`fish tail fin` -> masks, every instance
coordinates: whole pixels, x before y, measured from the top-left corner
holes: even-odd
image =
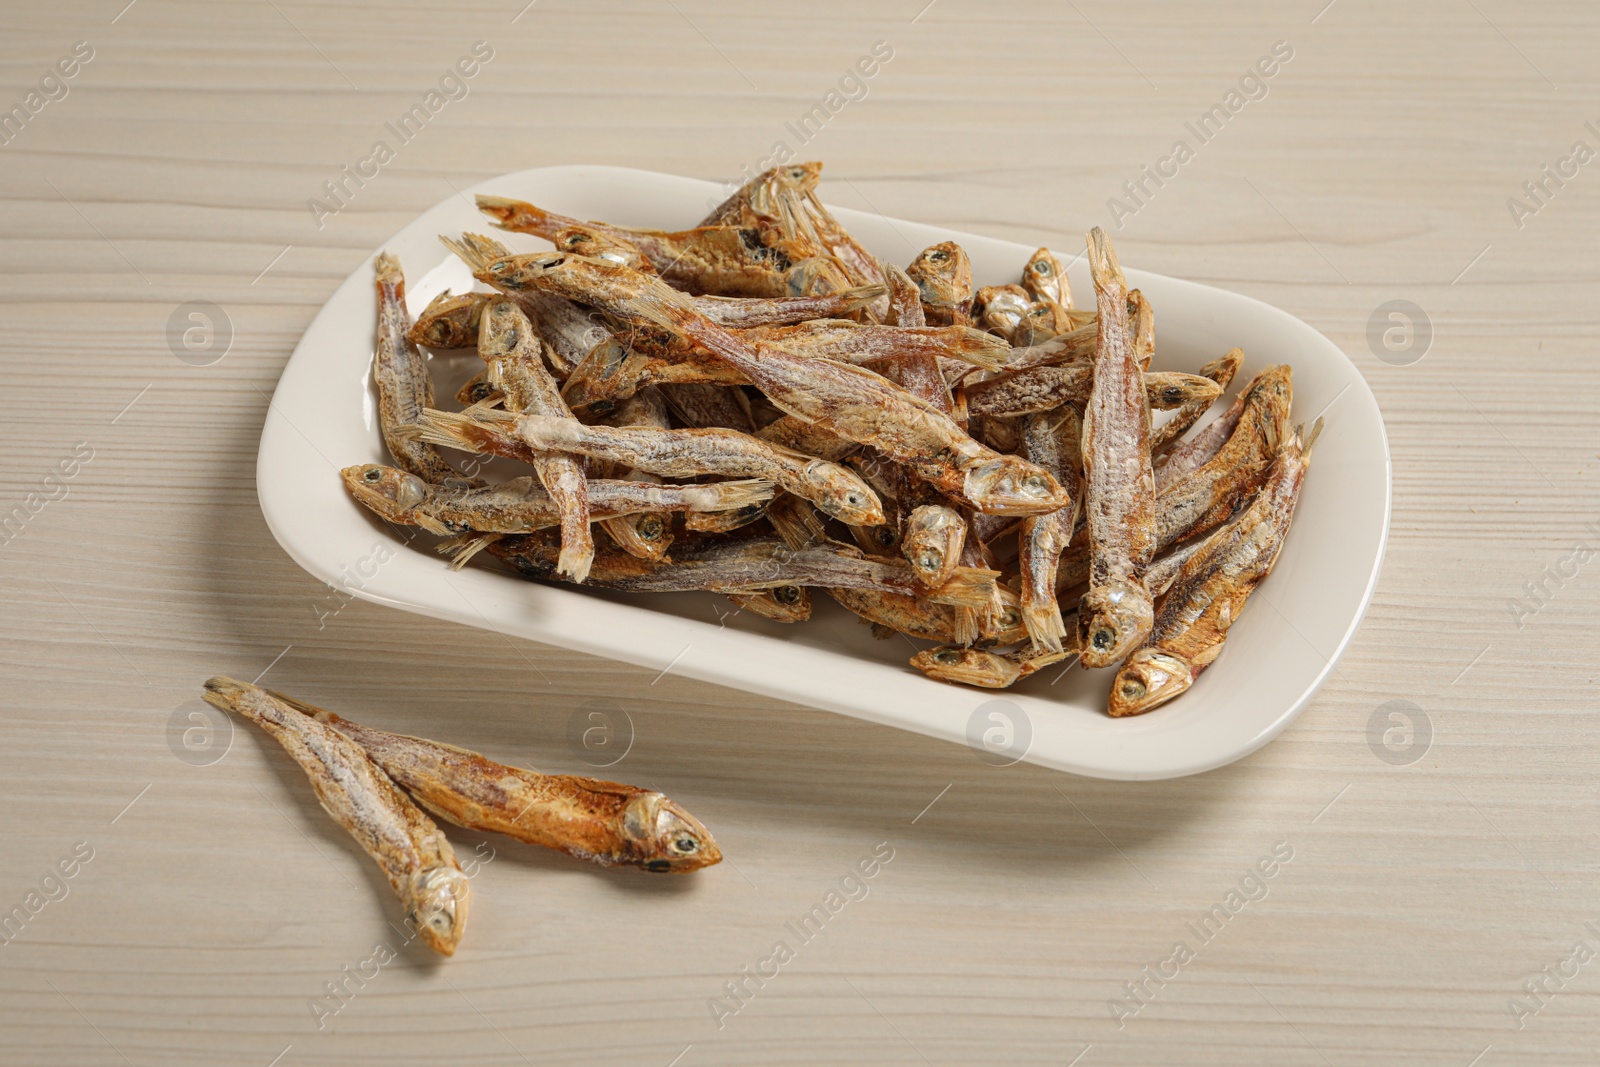
[[[1324,419],[1319,416],[1307,434],[1302,426],[1296,429],[1296,436],[1299,442],[1299,449],[1302,460],[1309,460],[1314,446],[1324,428]]]
[[[510,251],[500,242],[492,238],[468,232],[464,232],[458,240],[441,234],[439,240],[471,269],[477,274],[487,270],[490,263],[511,255]]]
[[[932,602],[979,610],[992,606],[994,592],[999,572],[974,568],[958,567],[949,579],[928,597]]]
[[[1002,369],[1011,352],[1011,346],[1005,338],[970,327],[963,327],[956,344],[949,353],[953,357],[987,371],[997,371]]]
[[[557,572],[575,584],[583,583],[591,570],[595,556],[595,545],[587,511],[582,513],[569,512],[562,515],[560,549],[557,561]]]
[[[503,537],[503,534],[491,533],[489,534],[464,534],[447,539],[436,546],[436,550],[449,557],[451,569],[459,570],[474,556]]]
[[[1024,604],[1021,611],[1024,627],[1037,649],[1044,650],[1052,654],[1064,653],[1063,640],[1066,635],[1066,628],[1057,601],[1052,597],[1043,601],[1030,601]]]
[[[1115,286],[1126,291],[1126,280],[1110,239],[1100,227],[1096,226],[1089,231],[1086,242],[1088,260],[1097,290]]]
[[[884,285],[873,284],[853,287],[842,291],[835,294],[841,302],[840,314],[847,314],[867,306],[888,292]]]
[[[398,258],[394,255],[386,251],[381,251],[374,257],[374,266],[377,280],[380,285],[392,285],[399,286],[404,284],[404,276]]]
[[[697,511],[720,511],[741,509],[760,505],[772,499],[776,490],[775,482],[764,479],[739,479],[692,487],[685,491],[685,498],[691,509]]]

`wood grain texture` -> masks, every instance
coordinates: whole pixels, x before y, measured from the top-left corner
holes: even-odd
[[[1216,4],[920,0],[783,7],[688,0],[574,0],[352,3],[74,0],[5,7],[0,106],[10,107],[81,39],[95,56],[0,152],[0,307],[8,342],[0,401],[0,513],[41,491],[59,494],[1,547],[0,914],[19,904],[80,840],[94,855],[0,952],[0,1061],[9,1064],[890,1064],[1592,1064],[1600,964],[1564,965],[1580,938],[1600,948],[1596,871],[1596,566],[1565,563],[1576,544],[1600,545],[1596,233],[1600,231],[1600,163],[1584,167],[1518,227],[1506,203],[1581,140],[1599,150],[1594,4],[1232,0]],[[1394,461],[1394,532],[1372,612],[1327,687],[1281,739],[1235,766],[1187,780],[1125,785],[983,764],[964,749],[856,721],[354,602],[343,607],[280,551],[252,491],[255,447],[272,387],[295,341],[338,282],[390,233],[456,188],[521,167],[588,161],[731,179],[780,140],[826,162],[830,202],[1066,248],[1095,223],[1113,232],[1123,263],[1245,292],[1304,317],[1355,358],[1385,409]],[[503,840],[478,875],[472,929],[452,962],[397,945],[396,908],[379,874],[323,814],[284,753],[241,723],[220,761],[190,766],[169,745],[209,674],[256,677],[384,729],[425,734],[538,768],[585,771],[566,741],[569,719],[598,704],[631,717],[635,743],[612,775],[671,794],[715,830],[729,862],[685,880],[594,869]],[[306,205],[480,39],[495,57],[349,204],[319,227]],[[1281,39],[1295,56],[1119,230],[1106,206]],[[193,367],[168,348],[168,317],[192,299],[220,304],[235,331],[225,359]],[[1424,307],[1434,333],[1425,359],[1391,367],[1369,349],[1368,318],[1392,298]],[[1411,765],[1384,763],[1368,743],[1369,719],[1389,700],[1414,701],[1431,724],[1431,748]],[[787,130],[879,39],[894,58],[804,147]],[[881,841],[895,858],[808,944],[787,931]],[[1294,857],[1207,943],[1187,931],[1280,841]],[[783,938],[796,954],[719,1029],[707,1004]],[[400,950],[321,1030],[309,1004],[383,943]],[[1107,1008],[1183,940],[1195,956],[1120,1028]],[[82,441],[94,454],[61,493],[41,480]],[[1511,607],[1545,568],[1565,568],[1536,614]],[[463,857],[487,838],[451,832]]]

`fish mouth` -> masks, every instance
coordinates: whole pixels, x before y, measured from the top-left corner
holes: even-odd
[[[1108,713],[1115,718],[1145,713],[1173,699],[1189,689],[1194,682],[1194,672],[1187,663],[1173,655],[1156,649],[1144,648],[1134,652],[1119,671],[1113,683],[1108,703]]]
[[[1013,515],[1045,514],[1065,507],[1070,501],[1068,493],[1052,475],[1031,464],[1008,456],[970,467],[965,474],[963,494],[983,511],[990,514]]]
[[[928,676],[940,681],[959,683],[993,689],[1006,688],[1015,681],[1019,673],[1015,667],[1004,659],[983,651],[950,647],[942,647],[919,652],[910,663]]]
[[[369,481],[368,474],[374,471],[382,472],[383,468],[372,465],[357,465],[342,469],[341,475],[349,492],[360,502],[385,517],[408,511],[424,501],[426,492],[420,480],[410,475],[404,475],[397,481],[384,477]]]
[[[1153,602],[1147,591],[1140,586],[1121,580],[1114,580],[1085,593],[1079,605],[1081,660],[1086,667],[1095,668],[1112,666],[1129,655],[1148,635],[1153,624]]]

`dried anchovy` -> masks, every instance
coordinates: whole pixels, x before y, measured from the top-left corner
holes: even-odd
[[[435,486],[396,468],[368,464],[353,466],[341,472],[347,489],[355,499],[389,522],[418,527],[439,535],[470,533],[520,533],[563,525],[563,509],[533,478],[520,478],[490,486],[470,489]],[[680,511],[728,511],[766,502],[774,492],[773,483],[760,478],[693,485],[668,485],[659,483],[598,480],[589,483],[591,512],[595,519],[630,514],[668,514]],[[564,578],[571,573],[562,567]]]
[[[1097,226],[1088,237],[1088,257],[1096,289],[1099,337],[1094,366],[1094,380],[1082,427],[1082,448],[1085,477],[1085,510],[1090,548],[1090,586],[1078,605],[1079,624],[1083,634],[1081,660],[1089,667],[1111,666],[1138,645],[1149,631],[1154,606],[1144,582],[1144,571],[1155,553],[1155,495],[1149,448],[1150,413],[1128,319],[1126,284],[1109,240]]]
[[[961,568],[941,588],[924,593],[916,575],[904,563],[867,557],[835,543],[793,549],[780,539],[771,537],[692,546],[675,552],[671,564],[657,564],[624,555],[598,555],[588,583],[598,587],[634,592],[680,592],[694,590],[743,592],[789,586],[863,589],[925,598],[933,604],[987,602],[997,572]],[[525,577],[544,579],[555,577],[553,548],[547,539],[536,536],[507,537],[489,546],[488,551],[510,564]]]
[[[467,829],[505,834],[527,843],[554,849],[604,866],[627,865],[653,872],[685,873],[721,862],[721,852],[710,832],[688,812],[662,794],[618,783],[571,775],[550,775],[497,763],[474,752],[424,739],[378,730],[278,694],[272,694],[305,716],[337,732],[356,744],[422,806],[440,818]]]
[[[398,464],[410,472],[428,480],[448,484],[482,484],[476,480],[464,477],[442,458],[434,446],[412,436],[409,429],[416,424],[423,410],[433,405],[433,389],[426,362],[409,337],[410,322],[405,303],[405,280],[397,258],[382,252],[375,259],[378,301],[378,343],[371,371],[377,395],[378,420],[386,446]]]
[[[1311,449],[1321,428],[1320,420],[1307,437],[1301,429],[1286,441],[1258,495],[1246,511],[1207,539],[1199,550],[1184,563],[1160,607],[1147,642],[1127,659],[1113,682],[1107,711],[1114,717],[1142,714],[1180,695],[1221,652],[1229,631],[1253,592],[1272,570],[1285,541],[1309,464]]]
[[[269,692],[219,675],[205,682],[206,702],[246,718],[274,737],[305,772],[322,806],[379,865],[406,909],[406,916],[429,947],[446,956],[453,954],[465,929],[471,896],[470,883],[442,832],[391,780],[359,744]]]

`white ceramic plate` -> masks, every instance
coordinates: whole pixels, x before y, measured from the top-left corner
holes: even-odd
[[[996,764],[1026,760],[1073,773],[1116,779],[1158,779],[1201,772],[1235,761],[1271,740],[1304,707],[1340,656],[1367,607],[1380,567],[1390,516],[1390,467],[1385,433],[1376,401],[1352,362],[1329,340],[1286,312],[1233,293],[1128,268],[1130,282],[1145,291],[1158,317],[1157,368],[1191,371],[1237,344],[1248,356],[1239,384],[1268,363],[1293,363],[1297,422],[1327,409],[1327,421],[1290,536],[1274,571],[1232,631],[1224,654],[1181,699],[1142,717],[1112,721],[1103,711],[1112,671],[1048,670],[1002,693],[931,682],[906,664],[914,649],[908,639],[875,640],[864,625],[820,593],[812,621],[790,627],[732,611],[727,601],[711,594],[629,596],[530,583],[486,566],[451,573],[422,536],[413,547],[347,497],[337,473],[346,464],[387,461],[376,424],[369,368],[374,346],[374,293],[370,260],[345,281],[307,330],[282,375],[263,430],[256,477],[268,525],[287,552],[315,577],[366,599],[426,615],[689,676],[974,746],[978,756]],[[478,190],[522,198],[571,216],[668,229],[694,225],[724,194],[715,183],[623,168],[568,166],[508,174],[435,206],[386,242],[407,271],[413,314],[444,288],[468,289],[472,277],[437,241],[437,234],[491,230],[469,201]],[[839,208],[836,216],[876,255],[904,264],[926,245],[954,238],[970,252],[977,285],[1014,282],[1032,247]],[[469,352],[434,360],[441,404],[482,364]],[[1081,303],[1093,289],[1078,249],[1066,249],[1071,284]],[[533,237],[502,235],[516,252],[549,247]]]

